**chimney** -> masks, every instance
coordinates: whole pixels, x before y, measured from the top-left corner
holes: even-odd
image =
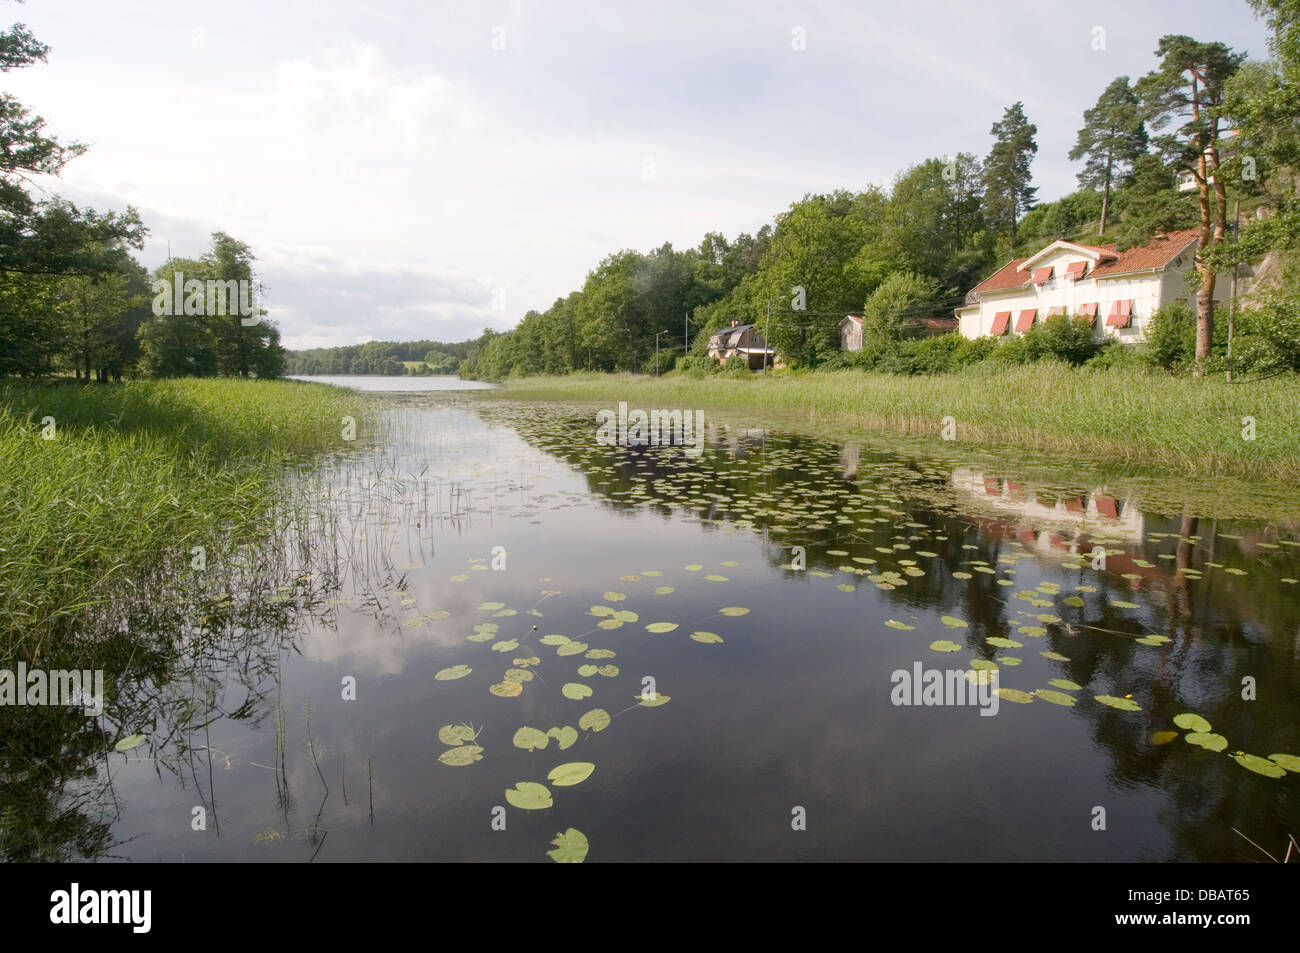
[[[731,318],[730,326],[734,328],[738,326],[738,319],[733,318],[732,320]]]

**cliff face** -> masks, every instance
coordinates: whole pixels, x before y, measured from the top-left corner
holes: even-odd
[[[1248,309],[1259,306],[1261,296],[1280,287],[1283,269],[1286,261],[1284,253],[1278,250],[1270,250],[1260,261],[1249,268],[1242,268],[1238,277],[1239,281],[1250,273],[1249,289],[1239,297],[1240,307]]]

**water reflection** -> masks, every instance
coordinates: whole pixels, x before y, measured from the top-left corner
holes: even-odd
[[[1154,742],[1180,712],[1198,712],[1236,752],[1299,752],[1299,527],[1146,512],[1139,494],[926,460],[872,444],[709,423],[706,450],[601,446],[590,413],[556,406],[411,395],[393,400],[372,443],[286,475],[286,497],[264,542],[223,551],[200,579],[174,553],[150,568],[92,632],[44,641],[46,667],[104,667],[111,675],[106,715],[99,721],[56,709],[11,709],[0,715],[0,845],[7,860],[115,856],[143,859],[542,859],[553,830],[575,825],[591,836],[593,859],[1261,859],[1232,829],[1272,847],[1300,828],[1296,775],[1269,779],[1182,740]],[[1067,708],[1037,696],[990,719],[890,706],[888,672],[913,662],[996,665],[1003,687],[1067,696]],[[495,836],[484,818],[506,789],[569,758],[598,764],[590,782],[556,791],[554,809],[511,813],[511,837]],[[566,756],[520,751],[510,740],[521,725],[558,729],[598,705],[616,717],[607,731],[585,732]],[[439,762],[438,726],[463,723],[480,728],[485,760],[455,769]],[[618,674],[577,673],[585,662],[538,641],[547,631],[590,644]],[[487,691],[530,656],[538,659],[515,699]],[[643,675],[653,674],[672,702],[649,711],[635,703]],[[602,630],[598,606],[637,613],[637,623]],[[1108,805],[1114,837],[1100,837],[1087,823],[1093,805]],[[790,805],[806,805],[816,824],[790,838]],[[565,683],[588,683],[596,695],[578,702],[559,693]],[[943,657],[929,648],[936,639],[953,639],[964,651]],[[1109,707],[1095,697],[1134,698],[1135,712]],[[112,745],[133,732],[148,741],[124,753]],[[459,664],[472,674],[444,682],[437,674]],[[720,635],[716,645],[690,639],[693,629]],[[663,635],[644,631],[657,620],[679,626]],[[194,807],[205,809],[206,829],[192,827]]]

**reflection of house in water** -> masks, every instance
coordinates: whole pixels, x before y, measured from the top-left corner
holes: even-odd
[[[744,455],[752,451],[762,449],[769,431],[761,428],[737,428],[725,423],[709,422],[706,426],[706,439],[709,445],[718,447],[725,446],[735,454]]]
[[[952,474],[952,485],[956,490],[1000,515],[1014,516],[1025,529],[1035,524],[1073,528],[1076,536],[1090,534],[1139,541],[1144,537],[1145,525],[1142,512],[1132,500],[1119,500],[1102,489],[1086,494],[1067,495],[1058,491],[1039,490],[1012,480],[989,476],[984,473],[957,467]],[[1075,550],[1057,534],[1045,532],[1036,535],[1037,546],[1049,550]]]

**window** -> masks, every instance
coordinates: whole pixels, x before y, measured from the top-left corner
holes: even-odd
[[[1087,265],[1086,261],[1071,262],[1067,267],[1065,275],[1066,279],[1071,280],[1077,280],[1082,277],[1086,269]]]
[[[1052,276],[1054,268],[1051,265],[1046,267],[1037,269],[1033,272],[1032,280],[1035,285],[1046,283]]]
[[[1030,308],[1028,309],[1022,309],[1019,314],[1015,328],[1015,332],[1023,332],[1029,330],[1033,324],[1037,314],[1037,309]]]
[[[1130,326],[1133,298],[1128,300],[1118,301],[1113,304],[1112,309],[1106,321],[1106,327],[1122,328]]]
[[[1094,325],[1098,310],[1098,302],[1087,302],[1079,305],[1076,312],[1076,319],[1090,327]]]
[[[996,336],[1004,335],[1007,331],[1011,314],[1011,311],[1002,311],[996,313],[991,330],[991,335]]]

